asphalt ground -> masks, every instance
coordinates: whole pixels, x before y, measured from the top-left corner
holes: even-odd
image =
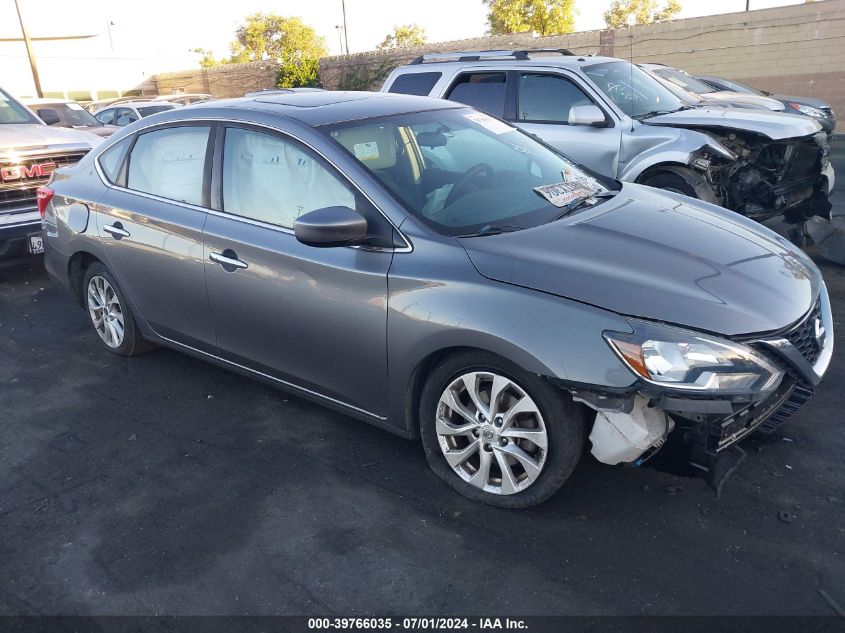
[[[701,614],[833,615],[845,602],[845,345],[840,345],[816,397],[776,435],[744,441],[748,457],[716,498],[703,482],[647,468],[610,468],[586,457],[562,491],[540,508],[507,512],[475,504],[455,494],[430,472],[418,443],[407,441],[267,386],[164,348],[131,360],[102,352],[84,313],[49,282],[37,258],[0,265],[0,614],[317,614],[322,615],[447,614]],[[845,268],[820,261],[829,288],[837,327],[845,333]],[[839,143],[834,154],[838,173],[845,177],[845,148]],[[837,212],[845,214],[845,194],[836,195]]]

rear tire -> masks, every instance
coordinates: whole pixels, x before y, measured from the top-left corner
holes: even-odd
[[[97,261],[86,269],[83,282],[83,305],[88,313],[90,321],[102,346],[109,352],[123,356],[134,356],[147,352],[154,348],[153,344],[143,339],[125,296],[116,281],[106,267]]]
[[[537,505],[552,496],[569,477],[583,453],[587,417],[585,409],[573,402],[568,395],[545,380],[492,353],[471,351],[446,357],[433,368],[422,391],[420,403],[420,432],[427,459],[433,471],[459,493],[471,500],[506,508],[522,508]]]

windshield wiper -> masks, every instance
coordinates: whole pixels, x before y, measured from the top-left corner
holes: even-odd
[[[665,114],[669,114],[691,109],[695,106],[687,105],[683,105],[677,109],[671,110],[656,110],[650,111],[646,113],[635,115],[632,118],[639,120],[649,118],[660,115]]]
[[[619,192],[608,190],[610,191],[598,192],[586,198],[580,198],[569,203],[562,212],[561,212],[548,221],[552,222],[563,218],[589,203],[591,205],[596,204],[598,199],[609,199],[614,197]]]
[[[512,225],[508,225],[488,224],[477,231],[470,233],[462,234],[455,236],[460,238],[485,236],[490,235],[495,235],[508,232],[512,232],[525,229],[527,227]]]

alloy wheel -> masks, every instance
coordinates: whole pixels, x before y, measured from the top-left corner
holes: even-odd
[[[118,348],[124,341],[124,317],[121,304],[112,286],[104,277],[96,275],[89,280],[87,291],[87,301],[90,317],[93,325],[98,334],[105,344],[112,348]]]
[[[523,491],[534,483],[543,471],[548,450],[548,436],[542,414],[533,399],[513,380],[492,372],[478,371],[464,374],[452,381],[442,393],[437,407],[435,426],[441,451],[453,471],[465,481],[487,492],[500,495],[510,495]]]

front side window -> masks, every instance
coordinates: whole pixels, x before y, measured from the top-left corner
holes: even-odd
[[[94,115],[97,120],[104,124],[109,125],[114,124],[114,116],[116,111],[113,109],[109,109],[98,113]]]
[[[622,112],[633,118],[645,117],[660,113],[674,112],[683,108],[686,104],[676,96],[657,79],[631,63],[622,61],[604,62],[584,67],[583,71],[593,82]]]
[[[500,118],[504,116],[506,89],[506,74],[502,72],[480,72],[462,74],[453,86],[446,98],[450,100],[459,102]]]
[[[590,173],[508,124],[468,108],[449,109],[389,116],[324,126],[320,128],[372,173],[384,186],[414,214],[440,233],[447,235],[465,235],[492,229],[512,230],[543,224],[559,216],[562,210],[543,195],[546,186],[567,184],[580,191],[587,191],[586,198],[613,185]]]
[[[290,229],[298,217],[313,210],[333,206],[343,206],[356,209],[355,194],[317,158],[293,142],[265,133],[239,128],[227,128],[225,135],[223,158],[223,210],[228,213]]]
[[[571,108],[578,105],[591,105],[592,102],[583,91],[570,80],[556,75],[546,74],[523,73],[520,77],[518,99],[518,119],[527,121],[567,123]]]
[[[191,126],[160,129],[140,135],[130,153],[127,180],[127,188],[159,196],[172,200],[201,206],[203,200],[203,188],[207,148],[210,128],[206,126]]]

